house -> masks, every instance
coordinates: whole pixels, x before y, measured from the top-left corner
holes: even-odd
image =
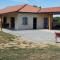
[[[5,28],[17,30],[22,30],[35,29],[52,29],[53,18],[53,14],[59,14],[60,12],[60,7],[44,8],[42,8],[34,7],[30,5],[25,4],[25,5],[11,6],[8,7],[1,10],[0,11],[0,22],[1,29],[2,31],[2,27]]]

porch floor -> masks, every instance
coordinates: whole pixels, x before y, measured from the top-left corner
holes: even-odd
[[[9,33],[17,36],[21,36],[23,38],[28,41],[40,43],[55,43],[56,41],[56,37],[55,32],[59,32],[60,34],[60,31],[58,30],[49,30],[45,29],[37,30],[21,30],[17,31],[5,29],[3,29],[3,32]]]

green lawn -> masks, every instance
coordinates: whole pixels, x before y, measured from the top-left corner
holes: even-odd
[[[56,46],[50,45],[47,46],[43,48],[37,47],[30,48],[32,47],[29,48],[29,45],[27,48],[27,46],[24,48],[18,47],[18,46],[14,46],[2,48],[0,48],[0,60],[60,60],[60,48]],[[1,35],[0,41],[1,41],[3,42],[0,42],[1,45],[2,43],[6,44],[10,42],[16,42],[14,40],[16,37],[12,35],[2,32],[0,32],[0,37]],[[29,44],[30,45],[34,43],[28,43],[24,41],[23,40],[23,44]],[[19,46],[20,46],[21,43],[18,43]],[[2,40],[3,40],[4,41],[2,41]],[[8,41],[8,42],[7,43],[7,41]]]

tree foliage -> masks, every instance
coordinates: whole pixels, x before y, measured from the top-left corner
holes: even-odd
[[[33,7],[42,8],[41,6],[37,7],[39,6],[33,5]]]
[[[54,17],[54,21],[58,24],[60,24],[60,17]]]

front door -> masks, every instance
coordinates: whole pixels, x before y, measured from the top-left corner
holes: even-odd
[[[15,18],[13,17],[11,17],[11,29],[14,29],[15,27]]]
[[[44,29],[48,29],[48,18],[44,18]]]
[[[37,18],[35,16],[33,19],[33,29],[37,29]]]

